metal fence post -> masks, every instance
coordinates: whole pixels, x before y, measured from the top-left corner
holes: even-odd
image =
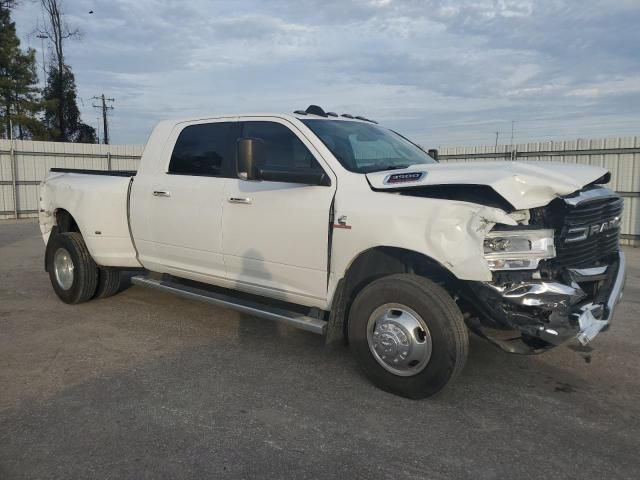
[[[9,120],[10,126],[10,153],[9,151],[10,159],[10,169],[11,173],[12,185],[13,198],[14,214],[14,218],[18,220],[18,205],[17,182],[17,173],[16,158],[14,146],[13,131],[13,127],[11,119]]]
[[[110,171],[112,170],[112,164],[111,153],[109,152],[107,152],[107,170]]]

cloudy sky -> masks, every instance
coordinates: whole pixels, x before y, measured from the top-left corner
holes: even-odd
[[[400,131],[426,146],[493,144],[498,130],[500,143],[509,143],[513,119],[515,142],[640,134],[640,0],[242,0],[63,0],[68,24],[83,31],[82,40],[68,41],[67,58],[75,73],[84,121],[97,127],[97,114],[89,97],[103,92],[116,100],[112,118],[112,143],[144,143],[154,123],[161,119],[201,114],[276,111],[291,111],[315,103],[333,111],[366,115]],[[42,15],[38,1],[24,0],[14,14],[23,43],[37,49],[41,60],[40,41],[31,33]]]

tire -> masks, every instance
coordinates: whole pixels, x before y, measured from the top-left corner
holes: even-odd
[[[468,335],[461,311],[450,296],[443,288],[426,278],[411,274],[396,274],[376,280],[363,289],[356,297],[351,307],[348,322],[349,344],[357,362],[370,381],[381,389],[397,395],[413,399],[427,398],[438,393],[454,380],[464,367],[468,351]],[[403,325],[408,329],[397,328]]]
[[[47,268],[54,291],[63,302],[70,304],[76,304],[85,302],[91,299],[96,291],[98,280],[98,269],[88,250],[80,233],[76,232],[65,232],[51,237],[47,245],[46,258]],[[59,266],[67,266],[66,270]],[[58,261],[59,269],[55,268]],[[67,272],[71,270],[71,275]]]
[[[115,268],[102,267],[98,267],[98,282],[96,291],[93,298],[97,299],[102,298],[106,298],[115,295],[119,290],[121,285],[120,276],[120,270]]]

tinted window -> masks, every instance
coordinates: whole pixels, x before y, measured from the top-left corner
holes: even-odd
[[[171,157],[168,173],[208,176],[230,176],[234,159],[236,138],[235,133],[237,124],[231,123],[209,123],[189,126],[183,129],[178,138]]]
[[[266,154],[264,163],[264,167],[310,168],[319,169],[321,168],[309,150],[295,134],[288,128],[281,124],[273,122],[245,122],[243,125],[243,137],[256,138],[264,141]]]

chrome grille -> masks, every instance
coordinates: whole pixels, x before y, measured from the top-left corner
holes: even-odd
[[[620,221],[623,208],[623,199],[605,188],[589,190],[564,199],[565,204],[561,223],[556,231],[556,244],[557,256],[555,260],[556,265],[564,267],[585,267],[598,265],[606,261],[609,256],[619,250]],[[580,201],[581,194],[586,198]]]

